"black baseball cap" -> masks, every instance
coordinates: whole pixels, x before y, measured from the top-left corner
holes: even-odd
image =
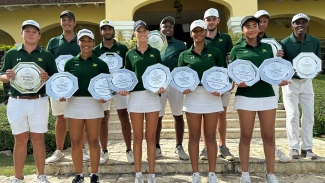
[[[74,13],[68,10],[66,10],[62,12],[61,11],[60,18],[62,18],[62,16],[68,16],[74,20],[75,22],[75,17]]]
[[[260,20],[258,20],[260,19],[253,16],[247,16],[243,18],[241,22],[241,29],[242,29],[246,22],[250,20],[256,21],[259,25]]]
[[[175,19],[173,17],[169,16],[165,17],[161,22],[160,25],[164,24],[165,22],[169,22],[173,25],[175,25]]]
[[[144,21],[140,20],[139,20],[135,22],[134,27],[134,31],[135,31],[141,27],[142,26],[146,27],[144,28],[148,30],[149,30],[147,25]]]

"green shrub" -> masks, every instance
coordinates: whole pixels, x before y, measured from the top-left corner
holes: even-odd
[[[325,75],[321,75],[313,79],[313,85],[315,96],[315,102],[314,106],[315,108],[314,115],[315,119],[314,130],[313,129],[314,136],[320,136],[325,134],[325,92],[324,88],[325,80]]]

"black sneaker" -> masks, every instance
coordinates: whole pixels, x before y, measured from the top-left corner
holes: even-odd
[[[97,173],[93,174],[91,174],[90,177],[90,183],[99,183],[99,177]]]
[[[311,149],[307,150],[301,150],[301,156],[302,156],[306,158],[313,159],[311,160],[317,159],[317,155],[314,153],[313,153]]]
[[[85,183],[84,180],[84,176],[82,175],[75,175],[75,177],[72,181],[72,183]]]

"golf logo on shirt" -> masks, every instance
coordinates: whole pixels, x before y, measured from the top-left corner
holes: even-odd
[[[92,67],[93,65],[93,67],[97,67],[97,64],[93,63]]]
[[[207,54],[207,57],[212,57],[212,54]]]
[[[43,59],[42,58],[38,58],[38,61],[43,61]]]
[[[120,55],[120,51],[116,51],[116,53]]]
[[[266,49],[262,49],[262,52],[265,53],[268,51]]]
[[[154,57],[154,54],[150,54],[150,57]]]
[[[219,39],[219,42],[223,42],[223,39]]]

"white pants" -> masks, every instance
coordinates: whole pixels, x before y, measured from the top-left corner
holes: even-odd
[[[165,111],[167,100],[168,99],[173,116],[178,116],[182,115],[183,102],[184,94],[182,93],[170,86],[168,86],[166,90],[161,96],[160,98],[162,109],[159,113],[159,117],[161,117],[165,115]]]
[[[286,112],[286,127],[287,135],[289,142],[289,148],[299,150],[300,148],[300,140],[299,115],[299,111],[298,104],[300,104],[302,111],[301,126],[302,130],[301,139],[302,142],[301,149],[304,150],[312,149],[313,143],[312,145],[313,136],[314,114],[314,93],[312,83],[312,79],[292,79],[292,84],[287,85],[282,87],[284,105]]]

